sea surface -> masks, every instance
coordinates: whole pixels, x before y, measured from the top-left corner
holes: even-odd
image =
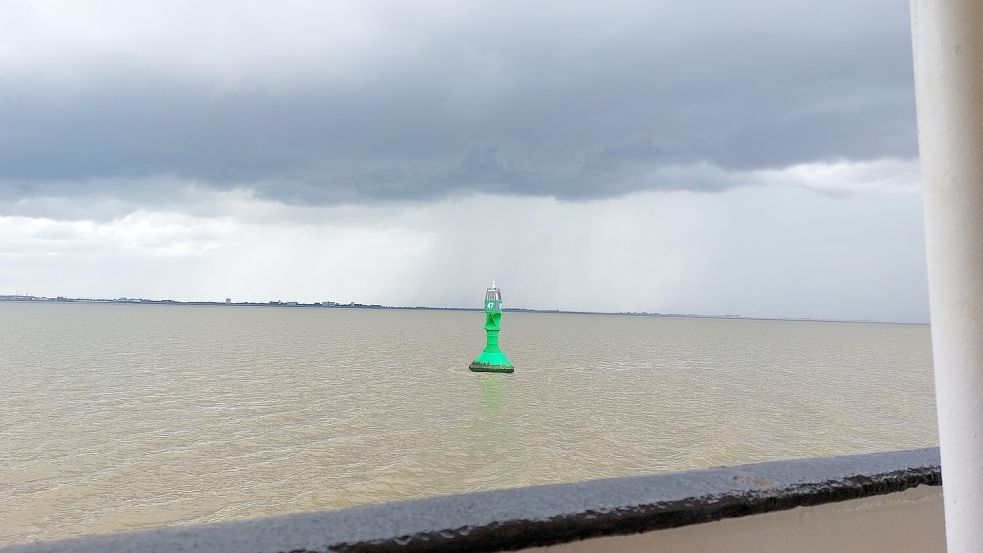
[[[0,303],[0,544],[257,517],[480,490],[682,470],[732,464],[932,446],[937,444],[929,327],[913,325],[733,320],[505,312],[501,344],[517,368],[513,375],[469,373],[467,366],[484,345],[483,313],[473,312],[292,308]]]

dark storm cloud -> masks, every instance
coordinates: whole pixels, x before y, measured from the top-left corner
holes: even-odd
[[[167,196],[168,179],[182,179],[215,188],[254,188],[259,196],[294,203],[311,204],[435,199],[478,191],[575,199],[609,197],[639,190],[721,191],[737,184],[726,173],[821,161],[915,157],[916,149],[907,6],[884,0],[830,2],[695,3],[673,2],[612,3],[608,9],[582,13],[566,4],[510,4],[473,4],[473,12],[446,26],[421,27],[410,56],[401,34],[351,65],[352,79],[320,78],[332,70],[317,61],[328,53],[314,48],[288,60],[299,68],[279,80],[268,78],[270,66],[257,65],[255,85],[247,77],[229,87],[214,86],[207,78],[119,60],[113,52],[100,53],[71,79],[36,78],[29,72],[0,68],[0,200],[38,196],[117,196],[155,202]],[[162,176],[167,178],[124,191],[125,181]],[[673,170],[685,166],[710,167],[698,177]],[[333,20],[323,31],[329,33],[347,22]]]

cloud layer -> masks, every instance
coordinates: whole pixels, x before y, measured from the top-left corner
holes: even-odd
[[[183,179],[218,189],[249,188],[263,197],[295,204],[330,204],[439,199],[477,193],[581,199],[613,197],[644,189],[716,192],[746,183],[730,174],[781,169],[796,165],[914,158],[916,153],[908,21],[905,7],[886,0],[814,2],[767,1],[745,6],[722,0],[695,4],[678,2],[537,3],[535,10],[523,2],[230,2],[105,1],[97,4],[6,2],[0,12],[0,186],[6,199],[64,196],[167,197],[167,189],[113,190],[99,187],[108,181]]]
[[[925,321],[927,316],[907,6],[889,0],[765,1],[754,3],[614,0],[596,3],[504,0],[387,2],[123,0],[89,2],[8,0],[0,5],[0,293],[189,299],[324,300],[467,306],[492,278],[504,285],[511,305],[551,308]]]

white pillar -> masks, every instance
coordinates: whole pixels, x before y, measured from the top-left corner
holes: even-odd
[[[972,0],[911,0],[918,132],[924,198],[929,287],[948,553],[983,552],[983,2]]]

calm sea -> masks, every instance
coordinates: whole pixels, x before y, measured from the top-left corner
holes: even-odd
[[[473,374],[466,367],[484,345],[483,313],[329,309],[0,303],[0,544],[299,512],[469,491],[679,470],[783,458],[799,458],[937,445],[928,326],[505,313],[501,343],[517,368],[513,375]]]

